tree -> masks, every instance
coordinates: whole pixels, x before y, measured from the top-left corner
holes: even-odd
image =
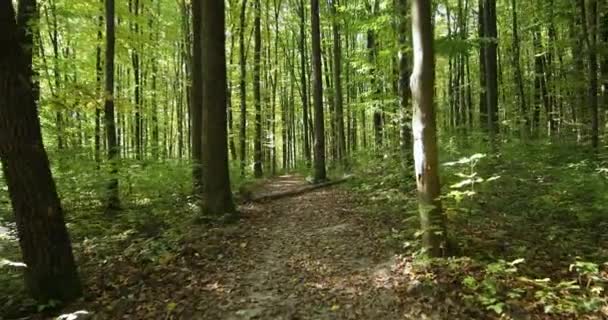
[[[335,127],[336,131],[337,149],[338,160],[339,160],[346,164],[346,142],[344,128],[344,120],[343,101],[342,84],[341,80],[342,76],[342,54],[340,28],[339,19],[337,11],[337,0],[331,0],[332,21],[333,41],[333,52],[334,56],[333,60],[334,64],[333,72],[334,88]]]
[[[205,214],[215,215],[234,214],[236,210],[233,200],[230,182],[228,162],[227,111],[227,74],[225,44],[225,14],[223,1],[203,1],[202,8],[202,63],[203,131],[202,147],[203,157],[203,174],[205,183],[203,189],[203,210]]]
[[[486,30],[485,32],[484,3],[485,0],[478,0],[478,36],[480,40],[479,45],[479,89],[479,127],[487,129],[488,118],[487,111],[487,103],[486,58],[485,60],[486,52],[486,43],[485,38]]]
[[[322,101],[322,84],[321,53],[320,31],[319,0],[311,0],[311,18],[312,40],[312,56],[313,78],[313,94],[315,143],[314,144],[314,178],[315,182],[321,182],[327,179],[325,161],[325,138],[324,117]]]
[[[410,83],[413,101],[413,119],[412,123],[413,133],[415,170],[418,194],[419,210],[423,235],[423,245],[431,256],[441,256],[446,254],[446,233],[445,218],[442,211],[440,196],[440,184],[438,172],[438,158],[434,101],[435,70],[433,41],[434,41],[430,1],[422,0],[412,0],[412,31],[414,62]]]
[[[498,74],[497,51],[498,44],[497,33],[496,8],[496,0],[486,0],[483,7],[484,21],[484,34],[486,38],[486,44],[484,50],[486,91],[487,125],[490,135],[490,139],[494,140],[495,136],[498,132]]]
[[[409,39],[407,29],[407,15],[408,9],[407,0],[398,0],[397,4],[398,26],[398,31],[399,35],[398,40],[399,45],[398,58],[399,70],[398,89],[399,101],[400,123],[400,142],[405,164],[408,162],[407,159],[410,155],[411,137],[411,131],[408,124],[411,120],[409,109],[408,111],[411,95],[410,86],[409,88],[408,78],[411,72],[411,69],[406,47]]]
[[[247,110],[246,106],[247,100],[246,70],[246,58],[247,56],[245,46],[246,11],[247,5],[247,0],[242,0],[242,3],[240,15],[239,42],[239,55],[240,77],[240,133],[239,138],[240,150],[240,166],[241,176],[245,176],[247,160],[246,158],[247,154],[246,129],[247,127]]]
[[[382,120],[383,114],[381,105],[374,100],[378,99],[381,91],[378,82],[379,78],[378,71],[373,67],[371,71],[370,82],[370,88],[373,93],[374,99],[373,123],[375,143],[378,150],[383,146],[383,125]],[[374,66],[378,64],[378,47],[375,30],[370,28],[367,32],[367,42],[368,58],[371,65]],[[372,16],[377,15],[380,4],[379,0],[371,0],[371,2],[367,2],[368,10]]]
[[[38,118],[33,80],[32,55],[27,53],[32,47],[31,26],[35,23],[32,19],[36,10],[36,1],[20,1],[20,11],[26,8],[28,13],[17,24],[12,1],[3,1],[0,5],[0,72],[0,138],[0,157],[17,225],[19,240],[24,262],[27,266],[25,273],[26,286],[33,298],[44,303],[50,300],[70,301],[80,296],[82,289],[72,251],[71,243],[64,220],[63,212],[51,172],[48,158],[43,144],[39,118]]]
[[[254,5],[254,72],[253,76],[255,115],[255,125],[254,148],[254,177],[259,178],[263,177],[262,150],[262,130],[261,97],[260,84],[261,78],[260,74],[261,60],[261,9],[260,0],[255,0]]]
[[[105,99],[105,105],[104,109],[105,115],[106,139],[107,139],[108,159],[111,164],[111,177],[107,189],[107,196],[106,211],[111,214],[120,208],[118,172],[120,151],[116,131],[114,100],[114,75],[115,43],[115,5],[114,0],[106,0],[106,60]]]
[[[585,0],[579,0],[580,9],[581,11],[583,35],[586,46],[588,61],[588,102],[590,111],[591,125],[591,143],[593,148],[597,149],[599,145],[599,123],[598,100],[598,75],[597,77],[598,61],[596,49],[597,41],[597,2],[594,0],[589,0],[588,3],[589,10],[586,10],[585,5]]]
[[[302,90],[302,96],[301,94],[302,104],[303,140],[304,154],[307,166],[310,166],[311,157],[309,127],[309,108],[308,89],[309,83],[306,76],[307,70],[306,40],[306,17],[305,2],[304,0],[300,0],[299,9],[300,10],[299,15],[300,18],[299,29],[300,71],[301,76],[300,78]]]
[[[192,7],[193,45],[192,64],[193,68],[192,75],[192,88],[191,92],[192,96],[191,100],[192,102],[192,154],[193,168],[194,194],[200,194],[204,182],[202,178],[202,124],[203,120],[202,115],[203,111],[202,96],[202,64],[201,25],[202,21],[201,0],[192,0]]]
[[[520,45],[517,9],[517,0],[512,0],[512,16],[513,48],[513,62],[517,88],[517,92],[520,109],[522,128],[524,134],[528,134],[530,123],[527,114],[528,113],[525,93],[523,76],[520,59]]]

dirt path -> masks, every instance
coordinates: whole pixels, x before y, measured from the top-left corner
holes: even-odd
[[[245,263],[230,269],[222,278],[227,281],[216,287],[224,293],[216,296],[217,304],[207,310],[205,317],[224,319],[403,319],[398,298],[389,285],[391,256],[382,245],[375,231],[370,229],[354,210],[352,199],[343,191],[333,187],[290,198],[281,199],[246,209],[244,214],[249,215],[251,236],[239,245],[248,247],[250,254],[236,259]],[[285,178],[277,181],[282,185],[286,180],[295,185],[301,185]],[[269,187],[263,190],[282,188]]]
[[[96,319],[185,319],[236,320],[265,319],[276,320],[303,319],[430,319],[413,310],[411,302],[402,291],[403,283],[397,275],[402,269],[393,269],[394,255],[384,241],[395,224],[377,221],[369,213],[357,212],[359,205],[354,197],[337,185],[271,201],[241,206],[242,217],[236,224],[211,226],[193,225],[183,230],[178,250],[164,255],[155,262],[142,265],[132,264],[120,254],[96,263],[100,258],[92,259],[84,270],[93,276],[87,283],[87,296],[83,305],[72,305],[70,312],[82,309],[94,311]],[[257,192],[272,192],[300,187],[307,183],[300,177],[282,177],[261,188]]]

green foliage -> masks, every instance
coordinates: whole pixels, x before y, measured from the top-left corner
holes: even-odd
[[[559,144],[536,141],[533,145],[518,140],[502,143],[498,153],[490,153],[473,138],[465,142],[456,138],[442,142],[441,177],[443,184],[443,206],[448,218],[448,230],[453,241],[458,243],[460,258],[446,260],[429,260],[417,254],[419,242],[417,238],[418,219],[415,208],[415,185],[410,176],[412,169],[403,166],[398,157],[390,153],[386,157],[358,154],[355,170],[357,178],[348,187],[359,194],[366,210],[384,219],[399,221],[386,240],[394,245],[397,251],[414,256],[416,278],[432,291],[431,295],[448,295],[450,300],[457,299],[473,309],[505,317],[530,312],[570,318],[591,315],[601,317],[607,304],[605,293],[606,283],[603,263],[608,261],[608,252],[602,249],[607,240],[602,231],[605,218],[605,196],[608,185],[605,160],[593,161],[586,148],[565,141]],[[450,286],[456,280],[460,285],[457,290]]]

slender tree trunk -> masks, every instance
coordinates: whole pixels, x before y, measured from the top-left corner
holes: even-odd
[[[228,123],[229,145],[229,153],[234,160],[238,160],[238,157],[234,138],[235,134],[234,131],[233,100],[232,102],[233,85],[229,75],[228,86],[228,100],[227,105],[228,109],[227,111]],[[235,31],[233,26],[230,33],[230,50],[229,63],[228,68],[230,68],[233,64],[234,59],[235,37],[237,33]],[[233,21],[231,22],[231,26],[235,25]],[[231,5],[232,7],[232,1],[230,1]]]
[[[410,62],[410,58],[407,53],[407,48],[409,39],[408,35],[407,20],[408,5],[407,0],[398,0],[397,5],[397,14],[399,23],[398,27],[399,37],[399,50],[398,54],[399,70],[398,88],[399,100],[400,124],[400,142],[402,154],[404,158],[404,166],[411,162],[408,159],[411,153],[410,151],[412,142],[410,126],[411,118],[409,108],[411,93],[408,81],[411,71]]]
[[[103,25],[103,18],[101,14],[98,18],[98,28],[97,39],[98,43],[96,47],[96,78],[98,94],[99,98],[103,97],[103,78],[102,55],[102,49],[101,45],[103,37],[102,31]],[[94,157],[97,164],[97,168],[99,169],[101,164],[101,110],[100,106],[96,105],[95,110],[94,146],[95,153]]]
[[[485,54],[487,45],[485,37],[486,37],[485,24],[484,11],[485,13],[484,4],[484,0],[478,0],[479,5],[478,14],[478,35],[480,40],[479,55],[480,66],[479,73],[480,90],[479,103],[479,124],[481,128],[487,129],[488,118],[487,113],[487,101],[486,94],[487,90],[486,79],[486,63]]]
[[[192,64],[193,68],[192,75],[192,88],[191,92],[192,96],[191,100],[192,106],[192,151],[194,194],[200,194],[204,183],[203,179],[202,166],[203,159],[202,150],[202,126],[203,120],[202,116],[203,112],[202,95],[202,47],[201,40],[202,9],[201,0],[192,0],[192,7],[193,44]]]
[[[540,132],[541,128],[540,125],[540,121],[541,107],[543,104],[544,90],[545,92],[544,72],[542,40],[540,38],[540,30],[537,28],[533,33],[533,43],[535,51],[534,64],[535,69],[534,86],[534,99],[533,126],[535,134],[536,135]]]
[[[431,2],[424,0],[412,0],[412,26],[414,61],[414,66],[410,82],[413,100],[413,126],[415,170],[418,192],[419,209],[423,234],[423,245],[429,254],[436,257],[446,255],[446,234],[445,217],[442,212],[440,197],[440,185],[438,171],[438,158],[434,101],[434,87],[435,81],[434,70],[433,27],[431,23]]]
[[[254,149],[254,177],[259,178],[263,177],[262,148],[262,118],[260,85],[261,49],[261,7],[260,0],[254,0],[254,72],[253,76],[254,78],[253,82],[255,113],[255,126]]]
[[[315,182],[321,182],[327,179],[325,161],[325,135],[324,120],[322,90],[322,79],[321,56],[320,26],[319,9],[319,0],[311,0],[311,19],[312,41],[313,81],[313,94],[314,116],[315,143],[314,148],[314,178]]]
[[[513,63],[515,70],[515,77],[519,106],[521,121],[521,129],[526,136],[529,132],[529,127],[530,125],[528,116],[528,112],[524,87],[523,73],[522,72],[520,58],[520,45],[517,6],[517,0],[511,0],[512,8],[513,49]]]
[[[488,39],[485,50],[485,70],[487,86],[487,91],[486,93],[488,122],[487,125],[492,143],[494,143],[494,139],[499,130],[498,125],[498,74],[497,51],[498,44],[497,35],[496,8],[496,0],[485,0],[484,9],[484,27],[485,35]]]
[[[246,173],[247,155],[247,142],[246,138],[247,118],[247,111],[246,106],[247,96],[246,73],[246,56],[245,39],[246,17],[247,0],[242,0],[242,5],[240,15],[239,42],[239,49],[240,57],[239,61],[240,69],[240,132],[239,136],[240,150],[240,168],[241,176],[244,177]]]
[[[0,5],[0,73],[0,157],[16,221],[20,246],[24,262],[28,266],[25,270],[25,282],[30,295],[41,303],[46,303],[50,300],[70,301],[80,296],[82,289],[74,259],[70,239],[65,224],[62,209],[50,168],[48,157],[44,148],[36,104],[37,91],[34,85],[32,61],[33,33],[32,27],[35,23],[36,1],[20,1],[18,20],[16,19],[12,1],[3,1]]]
[[[141,74],[139,50],[135,44],[131,50],[131,56],[133,72],[134,85],[133,89],[134,105],[134,134],[135,156],[137,160],[142,160],[142,142],[141,113]],[[134,37],[139,37],[139,26],[138,22],[139,10],[139,0],[129,0],[129,11],[134,17],[134,22],[130,27],[132,33]]]
[[[306,15],[305,4],[305,0],[300,0],[300,33],[299,46],[300,52],[301,74],[302,98],[303,124],[303,128],[304,154],[307,166],[310,166],[311,158],[309,127],[308,123],[309,121],[309,111],[308,88],[309,84],[306,76],[307,72],[306,60],[307,62],[306,49],[306,34],[305,30],[306,24],[305,19]]]
[[[106,134],[108,154],[108,159],[111,165],[111,175],[107,190],[106,207],[108,213],[112,213],[120,208],[119,193],[118,170],[119,164],[120,150],[116,134],[114,99],[114,75],[115,43],[115,7],[114,0],[106,0],[106,57],[105,61],[106,65],[105,94],[105,105],[104,109]]]
[[[337,137],[337,151],[338,159],[341,160],[343,165],[347,167],[346,148],[346,140],[344,126],[343,94],[342,89],[342,54],[340,28],[340,23],[337,11],[337,7],[338,5],[337,0],[332,0],[331,6],[333,22],[333,48],[334,60],[333,58],[334,66],[333,70],[334,86],[334,96],[336,125]]]
[[[159,109],[158,111],[159,106],[157,98],[159,96],[158,91],[158,85],[157,81],[158,77],[158,66],[156,57],[154,57],[152,63],[152,107],[151,114],[152,146],[152,153],[154,160],[158,160],[159,156],[159,150],[160,146],[159,137]],[[154,30],[152,36],[156,45],[159,43],[159,30]],[[160,0],[157,0],[156,5],[156,12],[160,12]],[[155,18],[156,17],[150,17],[151,25]]]
[[[597,39],[597,4],[596,0],[588,0],[589,11],[585,9],[585,0],[579,0],[579,3],[581,11],[583,34],[585,40],[588,58],[588,99],[591,121],[591,143],[593,148],[597,149],[599,145],[599,127],[598,96],[598,75],[597,77],[598,62],[596,49]]]
[[[376,102],[374,102],[373,123],[375,145],[378,150],[382,147],[383,141],[382,112],[381,105]],[[371,29],[367,31],[367,44],[369,63],[375,66],[377,63],[378,50],[376,40],[376,36],[375,31]],[[380,90],[380,86],[377,82],[377,70],[373,66],[370,78],[370,88],[374,94],[373,95],[373,99],[375,100],[379,99]],[[372,15],[376,15],[379,10],[379,4],[378,0],[374,0],[370,7],[368,8]]]

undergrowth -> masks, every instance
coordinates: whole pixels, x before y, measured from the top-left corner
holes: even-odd
[[[356,177],[347,187],[357,193],[366,212],[393,222],[393,232],[388,240],[402,256],[412,281],[418,281],[431,287],[432,295],[460,301],[459,305],[467,306],[470,317],[519,318],[523,315],[551,319],[591,318],[598,319],[608,316],[607,298],[605,292],[608,276],[607,225],[608,161],[600,155],[594,156],[584,147],[571,143],[534,142],[526,145],[520,141],[505,142],[494,153],[479,144],[448,141],[441,152],[442,203],[448,219],[449,238],[459,246],[456,256],[448,259],[429,259],[420,254],[416,194],[411,165],[404,164],[399,154],[388,153],[382,157],[362,155],[355,167]]]

